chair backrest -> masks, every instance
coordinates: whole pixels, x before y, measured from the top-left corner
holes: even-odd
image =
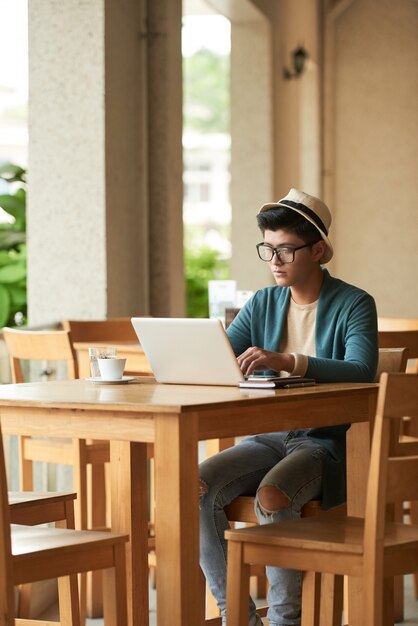
[[[381,375],[372,442],[372,447],[368,480],[364,537],[364,598],[368,606],[362,608],[367,616],[375,615],[374,620],[368,620],[370,624],[383,624],[383,616],[378,613],[382,607],[383,584],[381,589],[376,587],[376,573],[383,571],[383,540],[385,529],[387,504],[418,499],[418,442],[404,441],[398,437],[401,421],[406,416],[418,419],[418,374],[391,374],[385,373]]]
[[[378,338],[379,348],[384,348],[407,347],[409,352],[407,357],[410,359],[418,359],[418,329],[415,330],[405,330],[379,331]]]
[[[405,372],[408,358],[408,348],[379,348],[379,353],[378,366],[375,381],[378,382],[382,373],[385,372],[392,373]]]
[[[379,330],[378,337],[379,348],[408,347],[408,357],[409,361],[407,371],[410,373],[418,373],[418,320],[404,320],[406,326],[391,330]],[[381,319],[392,319],[390,318],[378,318]],[[416,324],[415,328],[410,327]],[[394,317],[391,323],[394,322]]]
[[[138,344],[138,339],[131,322],[131,318],[124,317],[114,318],[104,320],[67,320],[63,321],[62,325],[64,329],[71,332],[71,338],[72,342],[102,342],[100,343],[110,342],[117,343],[118,341],[127,342],[134,344]]]
[[[10,525],[10,513],[8,499],[8,487],[7,483],[5,465],[3,445],[1,430],[0,425],[0,617],[0,622],[6,626],[14,626],[14,595],[12,565]]]
[[[400,318],[382,317],[378,316],[378,331],[393,331],[414,330],[418,330],[418,318]]]
[[[13,329],[7,327],[3,329],[3,335],[9,355],[13,382],[19,383],[24,381],[20,360],[39,361],[65,361],[67,364],[67,377],[73,379],[78,377],[78,367],[76,357],[70,338],[70,333],[67,331],[34,331]]]

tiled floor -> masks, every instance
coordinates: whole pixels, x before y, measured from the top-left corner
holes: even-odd
[[[418,626],[418,600],[415,600],[412,596],[412,579],[409,575],[406,579],[405,590],[405,621],[398,623],[398,626]],[[150,593],[150,615],[149,626],[156,626],[156,613],[155,606],[156,596],[155,592],[151,588]],[[103,626],[103,620],[96,619],[94,620],[87,620],[87,626]]]

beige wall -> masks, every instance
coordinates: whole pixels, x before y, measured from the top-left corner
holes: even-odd
[[[333,240],[336,252],[333,267],[336,274],[343,279],[361,286],[375,295],[380,315],[418,317],[418,178],[417,174],[418,158],[418,2],[411,0],[396,2],[389,0],[355,0],[334,22],[335,50],[334,83],[335,87],[334,152],[334,213]]]
[[[256,0],[255,4],[269,17],[272,36],[272,122],[274,130],[273,197],[260,196],[260,202],[281,197],[292,185],[323,197],[328,202],[333,214],[331,237],[336,249],[335,260],[329,265],[332,273],[367,290],[375,296],[380,315],[418,317],[418,214],[416,208],[418,193],[417,163],[418,159],[418,36],[418,1],[364,0],[317,2],[305,2]],[[282,67],[289,64],[291,51],[302,43],[310,55],[306,69],[301,79],[286,81],[282,77]],[[233,204],[233,213],[236,217],[235,228],[241,228],[240,241],[245,241],[244,226],[249,241],[254,230],[250,221],[240,225],[238,218],[240,207]],[[249,288],[258,288],[262,277],[249,273]],[[236,267],[242,253],[242,247],[233,249]],[[260,82],[253,82],[261,95]],[[239,238],[233,232],[233,242]]]
[[[320,68],[319,15],[316,0],[300,0],[296,2],[289,0],[282,0],[277,6],[273,35],[273,47],[274,61],[273,66],[275,133],[274,137],[275,159],[274,179],[275,199],[283,197],[291,187],[301,188],[308,193],[318,194],[320,190],[320,121],[319,100],[321,75]],[[283,75],[283,67],[291,68],[292,52],[302,44],[309,56],[304,72],[298,79],[284,80]]]

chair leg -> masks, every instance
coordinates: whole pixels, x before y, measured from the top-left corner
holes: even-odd
[[[394,622],[404,622],[404,576],[396,576],[394,579]]]
[[[418,501],[414,501],[410,503],[410,523],[413,524],[418,525]],[[415,597],[418,601],[418,572],[415,572],[413,576],[413,584]]]
[[[77,498],[75,502],[75,524],[77,529],[87,529],[88,523],[88,511],[87,504],[88,500],[87,485],[87,460],[86,441],[73,439],[73,454],[74,458],[73,465],[73,489],[77,494]],[[82,573],[78,575],[79,587],[80,609],[81,620],[85,621],[87,601],[87,573]]]
[[[86,469],[87,493],[87,509],[88,517],[87,522],[88,528],[104,530],[107,526],[106,513],[106,496],[105,469],[104,464],[89,464]],[[103,617],[103,584],[101,571],[96,571],[87,573],[86,615],[91,618]]]
[[[19,436],[18,439],[19,466],[20,470],[19,483],[20,481],[20,491],[29,491],[33,490],[33,461],[25,459],[25,442],[30,438],[26,436]]]
[[[383,615],[382,626],[393,626],[394,622],[394,578],[388,579],[385,578],[383,581],[383,588],[384,608]]]
[[[87,485],[87,460],[86,441],[74,439],[73,444],[74,459],[73,468],[73,488],[77,494],[77,498],[75,502],[75,512],[76,528],[84,530],[88,528],[88,509],[87,504],[88,500]]]
[[[207,619],[214,618],[220,616],[220,611],[217,605],[216,601],[211,592],[208,585],[206,583],[206,600],[205,604],[206,608],[205,614]]]
[[[155,504],[155,471],[154,458],[149,456],[148,461],[148,480],[149,484],[148,495],[149,519],[151,531],[150,532],[150,536],[155,536],[155,519],[156,515]],[[151,588],[156,589],[157,581],[157,576],[156,567],[149,564],[149,579]],[[156,561],[155,551],[150,560],[154,564]],[[154,454],[152,449],[147,450],[147,454]]]
[[[58,578],[59,615],[60,613],[60,626],[81,626],[79,606],[78,591],[77,575]]]
[[[395,622],[402,622],[404,619],[404,576],[395,576],[393,585],[394,601],[394,609],[393,614]],[[394,511],[395,521],[403,522],[403,503],[396,503]]]
[[[30,614],[30,609],[32,593],[32,583],[26,583],[19,586],[19,600],[17,612],[16,617],[23,618],[28,618]]]
[[[344,601],[344,577],[331,574],[322,574],[321,587],[321,599],[320,604],[321,608],[320,615],[320,626],[340,626],[342,622],[342,618]]]
[[[242,542],[228,541],[228,567],[227,590],[227,604],[228,626],[247,626],[249,617],[249,595],[250,565],[243,561],[243,547]]]
[[[319,626],[320,612],[321,586],[321,574],[316,572],[303,572],[302,593],[302,605],[301,626]]]
[[[267,578],[264,566],[251,566],[251,581],[250,585],[251,593],[252,597],[258,599],[267,597],[267,588],[268,590]]]
[[[103,601],[104,613],[104,624],[114,624],[118,626],[127,626],[128,622],[127,609],[126,578],[126,552],[125,543],[114,546],[115,564],[114,568],[110,568],[103,571],[104,603]]]

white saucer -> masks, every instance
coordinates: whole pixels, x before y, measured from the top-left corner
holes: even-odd
[[[100,384],[122,384],[127,383],[135,379],[137,377],[133,376],[124,376],[120,379],[114,380],[107,380],[103,379],[100,377],[92,377],[86,378],[86,380],[92,382]]]

